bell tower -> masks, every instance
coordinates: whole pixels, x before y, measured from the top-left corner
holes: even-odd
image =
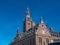
[[[31,27],[31,22],[30,15],[29,8],[27,8],[26,11],[26,16],[24,22],[23,26],[24,24],[24,32],[28,31]]]

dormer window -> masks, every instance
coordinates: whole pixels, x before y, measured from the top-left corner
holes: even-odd
[[[39,37],[39,45],[42,45],[42,39],[43,38]]]

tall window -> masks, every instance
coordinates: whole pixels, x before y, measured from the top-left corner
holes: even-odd
[[[43,38],[39,37],[39,45],[42,45],[42,39]]]
[[[45,45],[45,41],[44,44]]]
[[[29,45],[35,45],[35,38],[33,36],[29,41]]]
[[[47,45],[48,45],[49,41],[48,37],[46,40]]]

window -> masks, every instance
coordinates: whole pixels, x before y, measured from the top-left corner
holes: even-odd
[[[43,38],[39,37],[39,45],[42,45],[42,39]]]
[[[48,37],[46,40],[47,45],[48,45],[49,41]]]
[[[35,38],[33,37],[32,41],[33,39],[33,45],[35,45]]]
[[[45,45],[45,41],[44,44]]]
[[[30,42],[29,44],[31,45],[31,39],[30,39],[29,43]]]

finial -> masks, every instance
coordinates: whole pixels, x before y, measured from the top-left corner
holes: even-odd
[[[28,16],[29,14],[29,8],[27,6],[26,13]]]
[[[17,33],[21,33],[20,32],[19,30],[20,30],[18,26],[17,31]]]
[[[29,10],[28,6],[27,9],[28,10]]]
[[[26,18],[30,18],[30,14],[29,9],[27,6],[26,13]]]
[[[44,23],[43,18],[41,15],[41,22],[39,23]]]

